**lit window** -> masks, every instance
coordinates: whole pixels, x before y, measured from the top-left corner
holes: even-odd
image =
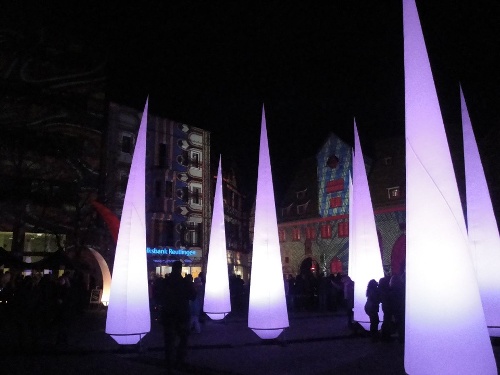
[[[330,225],[328,224],[323,224],[321,227],[321,237],[325,239],[327,238],[331,238],[332,236],[332,229]]]
[[[396,199],[400,198],[401,194],[400,187],[399,186],[395,187],[387,188],[388,195],[388,199]]]
[[[338,224],[338,237],[348,237],[349,235],[349,226],[348,222],[342,222]]]
[[[292,240],[295,241],[299,241],[301,237],[300,232],[300,228],[293,228],[292,233]]]
[[[306,239],[310,240],[315,239],[316,235],[316,231],[314,227],[311,226],[306,228]]]
[[[281,242],[285,242],[286,240],[286,238],[284,229],[279,229],[279,241]]]
[[[342,207],[342,201],[341,197],[334,197],[330,199],[330,208]]]
[[[342,178],[334,180],[332,180],[327,182],[326,187],[326,193],[331,193],[340,191],[344,190],[344,179]]]

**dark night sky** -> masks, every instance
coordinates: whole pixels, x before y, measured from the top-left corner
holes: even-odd
[[[261,104],[265,102],[271,155],[276,189],[281,192],[293,174],[295,164],[305,156],[314,155],[330,131],[352,143],[352,123],[355,115],[364,152],[369,153],[372,138],[404,134],[404,91],[403,68],[402,0],[338,0],[319,2],[262,0],[216,1],[173,0],[167,1],[145,0],[132,5],[128,2],[58,0],[57,8],[71,8],[70,17],[63,11],[47,11],[59,28],[88,32],[92,41],[104,45],[109,55],[110,98],[142,108],[146,95],[150,94],[150,110],[163,116],[211,131],[216,149],[236,160],[245,174],[248,191],[255,190]],[[417,2],[419,9],[445,121],[449,128],[456,128],[460,123],[458,82],[462,81],[473,124],[480,135],[500,122],[500,2],[496,0],[426,0]]]

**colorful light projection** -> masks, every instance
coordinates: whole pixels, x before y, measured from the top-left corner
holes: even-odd
[[[273,339],[278,337],[284,329],[289,326],[280,251],[275,202],[265,118],[265,113],[263,107],[262,116],[258,173],[256,200],[253,249],[248,318],[248,325],[261,339]]]
[[[415,0],[403,0],[406,128],[406,236],[407,240],[405,349],[404,354],[405,371],[410,374],[497,374],[496,366],[483,312],[478,288],[469,250],[464,218],[440,109],[417,10]]]
[[[228,270],[227,263],[225,226],[223,200],[222,185],[221,158],[219,164],[214,200],[208,257],[204,301],[203,310],[212,320],[222,320],[231,310]]]
[[[106,306],[109,304],[109,300],[111,281],[111,275],[107,263],[100,253],[90,247],[89,249],[97,261],[101,270],[102,277],[103,283],[103,288],[101,298],[101,303]]]
[[[354,129],[355,151],[353,157],[353,165],[352,200],[350,203],[350,221],[353,225],[351,234],[353,242],[350,245],[350,256],[353,256],[350,266],[350,277],[355,282],[354,293],[354,321],[358,322],[362,327],[368,330],[370,323],[369,317],[365,312],[364,307],[367,299],[366,292],[368,282],[372,279],[378,280],[384,276],[378,238],[372,204],[366,172],[365,165],[356,124],[354,122]]]
[[[121,345],[137,344],[144,335],[151,330],[147,273],[145,212],[145,168],[148,101],[146,101],[133,156],[122,213],[115,255],[105,332]]]
[[[463,93],[461,89],[462,123],[464,147],[467,213],[467,226],[473,263],[474,265],[487,326],[491,336],[500,337],[500,238],[488,188],[478,148]]]

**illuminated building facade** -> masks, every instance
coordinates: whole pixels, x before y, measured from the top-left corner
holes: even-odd
[[[183,272],[195,275],[202,271],[208,239],[211,198],[210,157],[210,132],[158,116],[151,112],[148,117],[146,167],[146,208],[148,269],[162,275],[170,272],[170,263],[176,260],[182,260],[185,266]],[[124,197],[137,131],[141,116],[141,111],[119,104],[110,103],[108,117],[109,121],[106,164],[107,176],[106,190],[107,204],[119,217]]]
[[[303,160],[278,210],[279,230],[283,269],[284,274],[296,275],[307,261],[311,261],[314,271],[328,273],[347,273],[348,266],[349,234],[349,173],[352,169],[352,147],[334,134],[330,134],[326,141],[315,156]],[[383,264],[385,272],[391,272],[393,260],[392,253],[397,253],[395,260],[400,265],[404,261],[405,241],[404,234],[405,222],[404,199],[404,144],[398,139],[386,139],[375,143],[373,158],[364,157],[367,170]],[[402,272],[400,267],[392,271]]]

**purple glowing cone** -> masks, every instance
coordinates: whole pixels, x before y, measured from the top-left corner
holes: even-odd
[[[252,264],[248,320],[248,325],[261,339],[269,339],[276,338],[289,325],[282,269],[278,231],[273,185],[264,110],[263,108],[262,118],[256,201]]]
[[[415,2],[414,0],[403,0],[404,34],[406,137],[406,236],[407,240],[406,277],[405,370],[410,374],[497,374],[496,364],[487,330],[475,275],[470,256],[464,218],[436,91]]]
[[[204,302],[203,310],[211,319],[218,320],[223,319],[231,310],[227,262],[225,228],[222,188],[221,158],[220,158],[215,192],[210,240],[208,258]]]
[[[476,273],[487,326],[491,336],[500,337],[500,237],[480,156],[462,90],[461,91],[462,123],[463,131],[466,187],[468,233],[472,258]]]
[[[106,333],[111,335],[120,345],[135,344],[151,329],[150,317],[146,249],[145,200],[145,171],[148,101],[146,101],[140,125],[130,170],[120,223],[113,270],[106,324]]]

